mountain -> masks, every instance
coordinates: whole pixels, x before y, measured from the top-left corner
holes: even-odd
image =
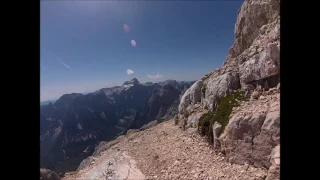
[[[280,0],[245,0],[238,12],[235,28],[235,41],[230,49],[225,62],[222,66],[206,75],[194,83],[182,95],[178,108],[179,113],[175,118],[156,125],[154,121],[145,126],[142,131],[132,130],[110,142],[103,142],[95,149],[95,153],[84,161],[77,172],[68,173],[62,180],[81,179],[216,179],[234,180],[233,179],[280,180],[280,58]],[[145,123],[142,119],[165,116],[161,109],[175,109],[175,101],[169,100],[173,97],[177,97],[173,81],[157,83],[161,88],[157,91],[153,91],[151,96],[136,115],[129,127],[137,128],[141,124]],[[153,82],[147,84],[153,87]]]
[[[46,105],[40,106],[40,144],[41,166],[52,169],[59,173],[63,173],[71,170],[75,170],[81,161],[88,156],[92,154],[95,148],[100,141],[109,141],[124,133],[129,129],[137,129],[150,122],[156,120],[162,121],[173,118],[178,112],[179,99],[183,92],[191,86],[194,82],[180,82],[171,80],[159,83],[140,83],[135,77],[130,81],[124,82],[122,86],[117,86],[109,88],[104,88],[89,94],[84,95],[80,93],[65,94],[56,101],[54,103],[50,102]]]

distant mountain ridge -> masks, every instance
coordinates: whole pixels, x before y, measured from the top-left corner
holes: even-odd
[[[47,101],[42,101],[41,100],[40,105],[48,105],[50,102],[53,103],[57,100],[45,100]]]
[[[140,83],[135,77],[130,81],[124,82],[122,86],[107,87],[85,95],[78,93],[65,94],[58,99],[54,103],[50,102],[46,105],[40,105],[40,126],[41,166],[49,168],[61,173],[71,170],[75,170],[81,161],[88,156],[92,154],[97,144],[101,141],[109,141],[124,133],[129,129],[137,129],[154,120],[164,121],[173,118],[178,112],[178,107],[181,96],[195,81],[181,81],[169,80],[158,83]]]

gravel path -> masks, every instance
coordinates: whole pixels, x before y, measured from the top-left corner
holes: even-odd
[[[119,142],[108,149],[98,157],[94,157],[94,161],[84,169],[74,174],[67,174],[64,180],[79,179],[83,179],[87,180],[92,179],[109,179],[113,180],[126,179],[133,179],[137,180],[144,179],[203,179],[222,180],[226,179],[253,180],[261,180],[265,178],[267,174],[267,170],[262,168],[255,168],[249,165],[237,165],[226,162],[224,156],[215,154],[211,147],[207,143],[205,138],[199,136],[195,129],[188,129],[184,131],[174,124],[173,120],[170,120],[140,132],[134,132],[127,136],[121,138]]]

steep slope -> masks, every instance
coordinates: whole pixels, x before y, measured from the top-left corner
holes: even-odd
[[[50,103],[47,105],[41,106],[40,111],[40,142],[41,165],[48,168],[53,169],[59,173],[76,169],[82,160],[93,153],[96,146],[101,141],[109,141],[122,134],[131,128],[139,128],[145,124],[157,119],[166,120],[171,118],[178,113],[177,109],[179,98],[181,92],[180,88],[188,88],[192,82],[176,82],[178,89],[169,84],[160,84],[154,83],[142,84],[135,78],[130,81],[126,81],[123,85],[110,88],[105,88],[89,94],[85,95],[78,93],[66,94],[62,96],[54,103]]]
[[[178,112],[179,96],[182,92],[178,89],[169,84],[166,84],[162,87],[161,87],[159,91],[154,91],[148,101],[143,108],[143,111],[139,112],[134,120],[130,126],[130,129],[137,129],[143,125],[156,119],[157,120],[162,121],[168,119],[172,119]]]
[[[186,128],[191,127],[202,129],[203,133],[214,138],[209,138],[209,142],[214,144],[215,150],[226,154],[227,160],[231,163],[243,164],[247,163],[259,167],[271,168],[273,176],[268,176],[268,178],[279,179],[279,161],[274,161],[270,162],[274,154],[278,154],[280,147],[280,114],[279,110],[280,98],[280,6],[280,0],[245,0],[238,13],[237,21],[235,27],[235,41],[228,54],[225,62],[223,66],[206,75],[191,86],[184,94],[179,105],[179,120],[180,125],[186,123]],[[237,107],[239,103],[239,99],[231,99],[235,92],[242,94],[246,98],[251,97],[246,106],[241,105]],[[236,109],[242,109],[243,113],[235,113]],[[234,103],[229,106],[228,103]]]

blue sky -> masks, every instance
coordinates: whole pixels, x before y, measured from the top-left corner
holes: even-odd
[[[135,77],[141,82],[156,82],[168,79],[183,80],[197,80],[207,73],[221,66],[234,40],[234,27],[236,20],[237,12],[243,1],[119,1],[41,1],[40,32],[40,83],[41,101],[59,98],[62,94],[77,92],[82,93],[94,91],[106,87],[121,85],[125,81]],[[129,31],[125,31],[124,27],[125,23],[129,27]],[[131,40],[136,41],[136,47],[132,45]],[[128,75],[128,69],[132,70],[133,74]]]

